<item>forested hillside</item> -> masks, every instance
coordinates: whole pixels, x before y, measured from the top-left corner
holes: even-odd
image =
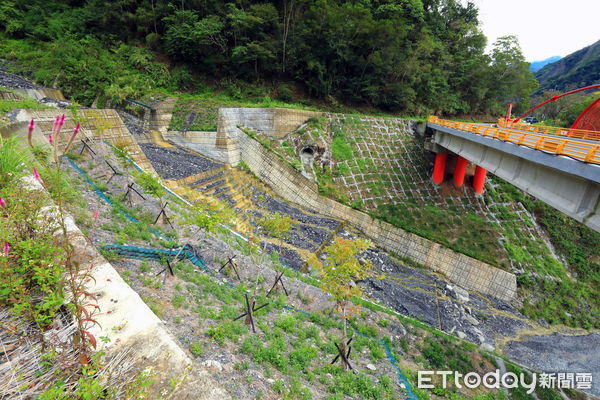
[[[162,1],[156,0],[76,1],[72,0],[7,0],[0,5],[0,50],[16,72],[32,74],[39,83],[59,86],[77,101],[90,105],[94,99],[115,103],[126,97],[140,97],[152,89],[195,91],[215,88],[239,95],[257,94],[289,101],[309,98],[324,104],[376,107],[385,111],[417,114],[442,113],[448,114],[501,113],[507,100],[526,99],[536,85],[514,37],[500,38],[490,56],[484,53],[486,39],[479,29],[478,11],[474,4],[451,0],[369,1],[318,0],[233,1],[195,0]]]
[[[565,91],[594,84],[600,82],[600,41],[577,51],[556,62],[550,64],[541,69],[535,74],[539,82],[539,92],[547,90]]]

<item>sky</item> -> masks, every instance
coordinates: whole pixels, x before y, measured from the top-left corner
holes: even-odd
[[[563,57],[600,40],[600,0],[469,0],[478,6],[481,28],[488,39],[488,51],[497,37],[513,34],[517,36],[525,57],[527,61],[538,61],[554,56],[559,56]]]

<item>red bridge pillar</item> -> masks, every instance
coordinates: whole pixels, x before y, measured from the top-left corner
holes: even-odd
[[[467,165],[467,160],[461,156],[457,156],[455,168],[453,178],[454,176],[454,184],[457,188],[462,186],[464,181],[465,174]]]
[[[444,178],[447,155],[446,153],[437,153],[436,155],[433,172],[433,182],[438,185],[442,183]]]
[[[487,172],[487,170],[479,166],[476,166],[475,171],[473,182],[473,186],[474,190],[477,194],[482,194],[483,192],[485,180]]]

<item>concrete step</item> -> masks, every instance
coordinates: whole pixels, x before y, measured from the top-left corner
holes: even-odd
[[[221,177],[217,179],[212,179],[206,184],[201,186],[197,186],[194,188],[195,190],[203,193],[206,194],[212,193],[215,189],[223,186],[227,184],[227,180],[223,177]]]
[[[188,186],[195,190],[198,190],[203,188],[218,180],[224,179],[226,175],[226,171],[222,170],[218,171],[215,172],[215,173],[197,180],[189,184]]]
[[[198,191],[207,196],[211,196],[215,197],[219,194],[225,192],[229,192],[230,188],[225,179],[217,181],[216,181],[207,187],[202,189]]]
[[[216,174],[221,171],[227,170],[225,165],[215,168],[192,175],[175,181],[179,186],[189,186],[194,183],[201,180],[209,177]]]

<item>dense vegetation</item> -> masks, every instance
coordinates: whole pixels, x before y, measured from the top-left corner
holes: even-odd
[[[219,87],[235,91],[247,81],[269,89],[269,94],[285,101],[304,94],[333,103],[341,102],[420,114],[431,113],[499,113],[507,99],[515,101],[526,98],[536,84],[514,36],[499,39],[490,55],[484,54],[486,39],[478,27],[478,10],[473,4],[450,0],[379,1],[375,2],[304,0],[217,2],[213,1],[95,0],[86,2],[65,0],[33,1],[10,0],[0,5],[0,47],[4,56],[20,64],[21,72],[29,71],[41,83],[60,87],[77,101],[87,104],[98,98],[115,102],[129,96],[141,96],[152,87],[173,90],[199,89],[204,85],[217,83]]]

